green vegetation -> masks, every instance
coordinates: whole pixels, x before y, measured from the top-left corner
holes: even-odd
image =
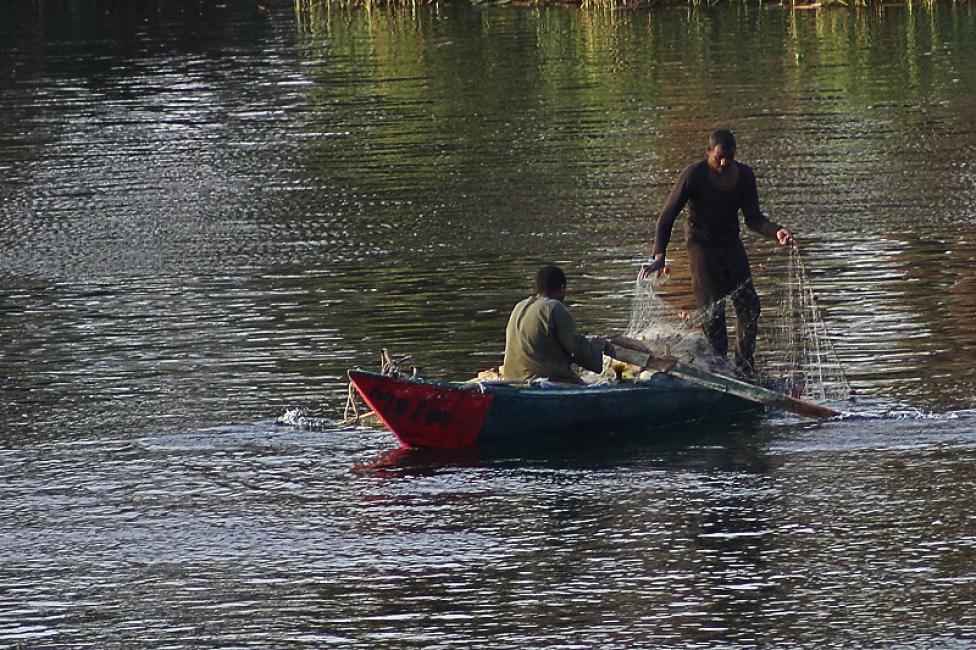
[[[765,6],[795,10],[813,10],[825,8],[861,7],[926,6],[937,4],[938,0],[902,0],[894,2],[887,0],[786,0],[774,1],[752,0],[296,0],[296,10],[299,14],[312,15],[326,8],[360,8],[369,9],[383,7],[418,7],[428,5],[444,5],[457,4],[503,6],[543,6],[562,5],[587,9],[621,10],[663,6],[685,6],[702,7],[723,4],[738,4],[754,6]],[[965,0],[947,0],[953,4],[966,4]]]

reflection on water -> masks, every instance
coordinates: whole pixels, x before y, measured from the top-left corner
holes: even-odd
[[[972,629],[971,554],[975,540],[963,495],[972,494],[973,420],[971,415],[952,419],[845,422],[799,427],[790,420],[756,429],[700,429],[660,444],[625,439],[613,448],[536,452],[383,452],[383,434],[366,430],[311,432],[267,424],[126,439],[59,442],[3,452],[3,493],[9,508],[0,537],[5,567],[0,577],[10,598],[0,602],[5,640],[30,644],[143,641],[167,644],[314,644],[332,637],[359,648],[387,644],[411,647],[464,643],[549,645],[575,639],[589,645],[627,646],[652,637],[663,643],[817,645],[932,643]]]
[[[813,11],[746,6],[595,13],[555,8],[442,7],[346,12],[303,3],[115,7],[94,0],[70,6],[15,2],[0,22],[0,489],[0,643],[19,645],[348,645],[358,647],[732,645],[947,645],[972,635],[973,394],[976,383],[974,187],[976,12],[964,5]],[[382,347],[415,357],[426,376],[460,379],[500,362],[505,319],[541,261],[556,261],[568,268],[571,307],[587,332],[612,334],[626,327],[637,269],[669,185],[719,124],[737,130],[741,157],[757,171],[765,211],[796,230],[823,315],[860,400],[839,420],[812,425],[784,415],[667,432],[663,439],[622,438],[603,448],[491,450],[450,454],[399,451],[382,430],[337,428],[349,366],[376,367]],[[746,235],[769,322],[786,277],[786,253]],[[686,260],[675,242],[668,298],[680,306],[691,301]],[[283,426],[272,422],[288,408],[299,408],[325,426]]]

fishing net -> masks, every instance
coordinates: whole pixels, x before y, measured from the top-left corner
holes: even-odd
[[[727,358],[717,354],[706,337],[703,328],[712,305],[692,310],[681,310],[672,306],[662,296],[660,289],[669,280],[670,274],[666,271],[660,274],[643,279],[638,279],[628,325],[624,335],[644,342],[651,352],[660,356],[669,356],[703,369],[728,375],[735,375],[736,371]]]
[[[769,316],[761,322],[762,363],[769,374],[791,379],[795,395],[808,399],[831,400],[846,400],[854,395],[818,305],[817,295],[810,284],[798,247],[792,246],[789,252],[788,266],[781,299],[777,311],[769,310]]]
[[[756,352],[756,369],[761,378],[784,381],[786,390],[798,398],[825,400],[844,400],[853,394],[820,312],[798,249],[792,246],[783,280],[779,283],[781,289],[763,297],[763,314],[759,322],[759,333]],[[723,303],[732,301],[738,292],[745,290],[748,282],[742,284],[719,301],[693,310],[681,310],[668,303],[662,295],[662,288],[669,278],[667,272],[637,282],[626,335],[643,341],[655,354],[672,357],[708,371],[733,376],[740,374],[726,357],[716,353],[704,333],[704,327],[713,312]],[[727,309],[729,326],[735,327],[735,309]],[[730,341],[734,341],[734,333],[730,333]]]

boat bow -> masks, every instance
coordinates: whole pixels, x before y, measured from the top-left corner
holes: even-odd
[[[348,373],[351,382],[369,406],[405,447],[457,448],[476,445],[486,416],[490,410],[494,396],[475,385],[467,387],[435,382],[406,381],[383,375],[350,369]]]

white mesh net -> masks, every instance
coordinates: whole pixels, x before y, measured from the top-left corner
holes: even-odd
[[[769,310],[761,325],[761,355],[756,351],[767,374],[792,379],[794,394],[805,399],[832,400],[847,400],[853,393],[819,308],[816,294],[810,285],[798,248],[794,247],[790,250],[783,297],[777,310]]]
[[[644,342],[652,353],[662,356],[670,356],[700,368],[728,375],[737,373],[726,357],[716,354],[705,335],[702,327],[706,318],[708,306],[690,311],[680,310],[667,303],[658,292],[658,288],[666,282],[669,276],[662,274],[637,281],[629,322],[625,335]]]

